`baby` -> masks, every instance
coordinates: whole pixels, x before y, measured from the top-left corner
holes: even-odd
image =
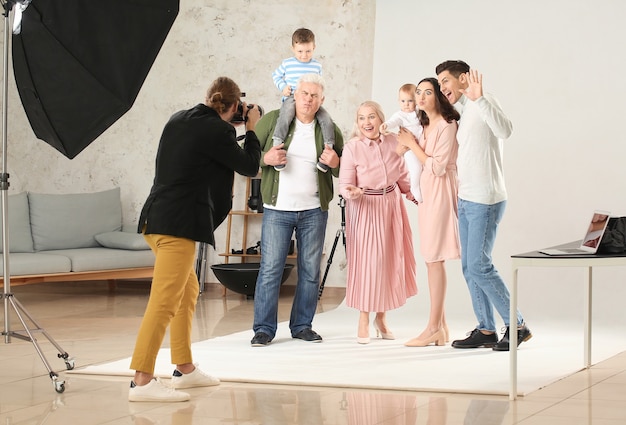
[[[417,116],[415,95],[416,85],[408,83],[401,86],[399,90],[399,96],[400,110],[396,112],[384,123],[380,126],[380,132],[384,134],[389,134],[393,128],[396,132],[401,126],[412,132],[418,141],[423,131],[423,128]],[[423,166],[413,152],[410,150],[404,153],[404,159],[409,171],[411,192],[417,202],[423,202],[420,187],[420,178]]]

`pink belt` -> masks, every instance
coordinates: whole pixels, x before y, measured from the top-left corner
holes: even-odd
[[[394,191],[396,187],[396,186],[395,182],[394,184],[387,187],[383,189],[364,189],[364,194],[367,195],[383,195],[390,192]]]

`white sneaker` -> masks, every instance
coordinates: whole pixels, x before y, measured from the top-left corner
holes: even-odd
[[[180,402],[189,400],[190,396],[188,393],[177,391],[165,385],[157,378],[153,378],[148,384],[141,386],[136,385],[132,380],[130,386],[128,400],[136,402]]]
[[[191,373],[184,374],[178,370],[175,370],[171,379],[170,387],[177,389],[181,389],[197,387],[202,387],[219,385],[220,383],[219,379],[205,373],[199,369],[198,364],[194,364],[195,368]]]

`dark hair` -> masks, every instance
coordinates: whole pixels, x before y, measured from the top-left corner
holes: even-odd
[[[436,76],[445,71],[449,71],[455,78],[458,78],[460,74],[466,73],[470,71],[470,66],[466,62],[458,60],[448,60],[438,65],[435,70]]]
[[[293,33],[292,38],[292,46],[296,44],[307,43],[311,42],[315,44],[315,37],[314,33],[310,30],[306,28],[299,28]]]
[[[224,112],[240,101],[241,92],[237,84],[231,79],[227,77],[218,77],[210,86],[207,91],[205,102],[206,105],[216,110],[220,115]]]
[[[439,83],[436,78],[423,78],[418,84],[418,85],[424,82],[428,82],[432,84],[434,91],[436,102],[436,107],[438,111],[447,122],[451,122],[454,120],[460,120],[460,113],[452,106],[446,96],[441,92]],[[423,110],[418,110],[418,117],[421,123],[424,127],[429,124],[429,119],[427,115]]]

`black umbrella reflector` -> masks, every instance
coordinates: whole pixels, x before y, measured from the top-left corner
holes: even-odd
[[[35,135],[71,159],[76,156],[118,119],[131,108],[148,73],[178,13],[179,0],[67,0],[59,1],[33,0],[23,13],[20,34],[13,35],[13,67],[19,95]]]

